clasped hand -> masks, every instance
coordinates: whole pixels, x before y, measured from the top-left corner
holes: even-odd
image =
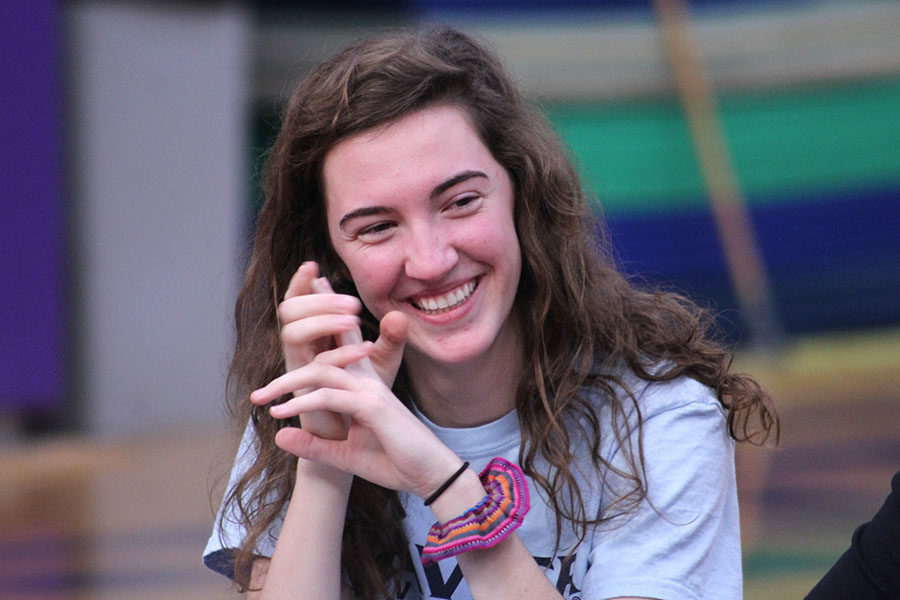
[[[317,279],[316,263],[304,263],[295,274],[278,309],[286,370],[284,374],[251,394],[250,399],[255,405],[265,405],[287,394],[294,394],[289,401],[269,407],[270,415],[278,420],[298,416],[303,428],[288,427],[280,429],[274,440],[277,446],[302,458],[323,463],[389,488],[408,491],[424,498],[433,492],[462,461],[448,448],[403,405],[390,389],[400,364],[406,337],[406,317],[399,312],[391,312],[381,320],[379,337],[376,342],[362,341],[357,313],[361,308],[358,298],[333,293],[324,279]]]

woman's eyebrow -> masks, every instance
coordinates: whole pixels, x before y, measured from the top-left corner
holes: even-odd
[[[382,206],[370,206],[368,207],[362,207],[349,212],[342,217],[339,223],[339,228],[343,228],[346,222],[355,218],[382,214],[390,212],[390,208]]]
[[[434,199],[445,191],[462,182],[472,178],[481,177],[486,178],[488,177],[483,171],[467,170],[459,173],[439,184],[433,189],[430,195],[430,199]]]

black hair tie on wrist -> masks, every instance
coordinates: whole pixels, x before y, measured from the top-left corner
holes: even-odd
[[[459,469],[452,475],[430,496],[424,501],[424,506],[428,506],[434,502],[438,497],[450,487],[453,483],[469,466],[470,462],[465,461]]]

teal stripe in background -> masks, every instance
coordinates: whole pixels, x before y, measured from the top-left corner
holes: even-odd
[[[739,182],[751,205],[789,196],[815,197],[817,191],[900,184],[900,76],[872,81],[857,81],[785,90],[771,90],[729,94],[719,99],[721,119]],[[544,107],[555,127],[577,157],[586,189],[601,200],[608,215],[641,213],[649,211],[696,209],[704,205],[705,190],[684,117],[676,99],[665,99],[548,105]]]

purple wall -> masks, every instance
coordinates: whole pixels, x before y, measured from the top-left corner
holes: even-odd
[[[6,0],[0,4],[0,99],[0,414],[48,412],[61,405],[64,368],[64,227],[62,194],[60,16],[55,0]]]

